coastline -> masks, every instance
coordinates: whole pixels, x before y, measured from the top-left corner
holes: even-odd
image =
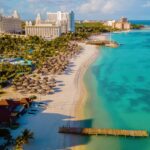
[[[86,87],[84,81],[84,79],[83,79],[86,72],[89,66],[95,61],[99,54],[99,46],[96,46],[92,45],[93,49],[96,52],[83,64],[82,65],[76,75],[75,82],[76,86],[78,90],[77,93],[78,91],[77,95],[79,96],[76,100],[75,110],[74,112],[77,119],[78,120],[84,120],[85,118],[84,113],[84,109],[88,95]],[[73,147],[72,150],[85,150],[85,145],[78,145],[80,146]],[[77,126],[79,126],[78,124]],[[73,126],[74,128],[74,125]]]
[[[137,129],[135,130],[145,129],[149,130],[149,124],[142,123],[149,119],[148,112],[144,109],[140,109],[146,101],[146,97],[143,97],[143,100],[139,99],[139,91],[134,92],[134,99],[132,99],[133,94],[130,93],[129,87],[133,89],[143,89],[148,90],[148,87],[145,87],[145,83],[141,85],[141,80],[137,80],[136,84],[132,83],[141,75],[141,71],[145,72],[142,79],[146,79],[142,83],[149,81],[148,70],[145,69],[147,63],[142,63],[139,68],[136,64],[150,57],[147,55],[149,53],[148,48],[144,43],[147,38],[147,35],[149,35],[149,31],[144,34],[138,31],[137,33],[122,34],[118,35],[117,34],[113,35],[113,38],[120,42],[124,41],[124,45],[119,47],[115,55],[113,50],[106,49],[102,50],[104,53],[102,60],[99,57],[95,66],[89,70],[86,80],[87,82],[87,87],[89,87],[90,96],[88,100],[87,107],[87,117],[91,117],[93,120],[93,128],[97,128],[99,127],[103,128],[124,129],[130,129],[128,130]],[[149,146],[149,140],[146,139],[139,142],[139,139],[130,139],[111,138],[101,137],[95,137],[91,137],[90,142],[86,145],[87,149],[92,149],[93,147],[98,150],[99,148],[106,149],[113,149],[113,150],[138,148],[141,149],[147,149]],[[142,46],[142,51],[140,47],[136,47],[137,43]],[[135,102],[139,102],[139,106],[132,104]],[[134,41],[128,40],[134,38],[132,37],[136,37]],[[128,50],[126,54],[124,54],[124,50]],[[136,123],[140,120],[143,120],[138,124]],[[91,77],[94,78],[91,80],[87,80]],[[125,71],[121,72],[123,67]],[[133,56],[136,58],[133,61]],[[146,92],[141,94],[146,95]],[[140,53],[136,54],[138,50]],[[132,46],[132,52],[130,49]],[[141,56],[137,55],[141,53]],[[126,105],[130,103],[132,105]],[[93,108],[91,107],[93,103]],[[128,61],[125,59],[128,58]],[[131,77],[129,74],[130,71]],[[95,71],[93,74],[93,70]],[[124,74],[124,78],[122,78]],[[131,99],[130,101],[129,96]]]
[[[76,117],[79,119],[83,119],[84,117],[84,116],[83,112],[80,112],[80,111],[84,106],[85,105],[88,94],[86,88],[84,81],[84,79],[83,79],[86,72],[88,68],[95,60],[98,57],[99,53],[98,49],[99,47],[97,46],[93,46],[93,48],[95,52],[91,57],[91,58],[88,59],[87,62],[84,63],[80,68],[76,75],[75,83],[77,87],[78,91],[78,94],[77,95],[79,96],[77,102],[75,110]]]
[[[39,110],[37,114],[33,115],[27,114],[19,119],[20,127],[16,130],[12,130],[12,135],[15,137],[19,135],[22,130],[27,129],[31,130],[34,134],[35,140],[29,144],[24,146],[24,149],[28,150],[32,149],[47,150],[64,149],[68,148],[73,149],[81,149],[82,145],[85,146],[82,142],[77,140],[72,142],[71,138],[77,138],[70,135],[59,134],[58,131],[59,127],[64,126],[72,125],[73,126],[79,125],[81,120],[84,119],[83,112],[86,96],[87,95],[85,86],[83,82],[83,78],[86,71],[91,63],[95,60],[98,55],[98,50],[97,46],[92,45],[88,45],[84,43],[77,43],[83,48],[80,54],[78,54],[75,58],[71,59],[70,64],[67,69],[67,73],[60,75],[55,76],[56,80],[59,81],[59,85],[58,92],[52,95],[48,95],[44,96],[38,95],[37,101],[46,103],[46,108],[38,108]],[[18,97],[20,97],[19,93],[17,93],[13,96],[16,98],[18,94]],[[22,95],[23,98],[26,95]]]

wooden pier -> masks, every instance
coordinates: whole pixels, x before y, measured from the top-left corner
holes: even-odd
[[[115,48],[119,46],[119,44],[117,42],[113,41],[107,41],[109,40],[102,41],[94,40],[90,40],[85,43],[93,45],[103,46]]]
[[[60,127],[59,129],[59,133],[73,134],[86,135],[101,135],[116,136],[132,137],[148,137],[149,135],[148,131],[144,130],[127,130],[111,129],[104,129],[88,128],[82,128],[66,127]]]

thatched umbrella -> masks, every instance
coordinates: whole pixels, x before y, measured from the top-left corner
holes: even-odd
[[[58,75],[61,75],[62,73],[61,69],[60,71],[59,69],[57,72]]]
[[[36,80],[40,80],[41,78],[42,77],[38,76],[37,75]]]
[[[47,85],[43,88],[47,90],[51,89],[51,87]]]
[[[34,84],[30,84],[29,86],[30,88],[34,87]]]
[[[20,87],[17,87],[17,90],[22,90],[22,89],[21,85]]]
[[[49,82],[44,80],[42,83],[43,84],[47,84]]]
[[[23,93],[28,93],[28,90],[26,89],[22,90],[25,92]]]
[[[46,90],[42,89],[41,92],[42,94],[46,94]]]
[[[31,84],[35,82],[34,81],[32,78],[29,83]]]
[[[23,90],[21,90],[20,93],[24,94],[27,93]]]
[[[37,93],[37,89],[33,89],[34,93]]]
[[[53,74],[54,70],[55,69],[50,69],[49,72],[51,74]]]
[[[16,89],[17,86],[16,85],[12,85],[12,88]]]
[[[56,80],[53,76],[49,81],[49,82],[54,83],[56,83]]]
[[[27,89],[27,86],[25,85],[21,86],[25,89]]]
[[[32,84],[33,82],[33,84],[37,81],[33,79]]]
[[[56,87],[56,84],[55,83],[51,83],[48,85],[52,88]]]
[[[31,89],[30,92],[31,93],[35,93],[37,91],[35,89]]]
[[[18,79],[20,80],[25,80],[26,78],[27,77],[23,76]]]
[[[43,79],[48,80],[48,77],[44,77]]]
[[[31,90],[31,87],[27,86],[26,89]]]
[[[36,80],[35,83],[36,85],[40,85],[41,84],[39,80]]]
[[[17,82],[16,84],[17,86],[22,85],[22,82]]]
[[[52,89],[46,92],[50,92],[48,93],[53,94],[56,92]]]
[[[27,82],[25,82],[21,85],[24,86],[28,86],[30,84]]]

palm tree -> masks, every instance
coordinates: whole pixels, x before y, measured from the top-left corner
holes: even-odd
[[[23,146],[24,144],[28,144],[30,139],[33,139],[33,132],[29,131],[31,130],[25,129],[22,133],[22,135],[17,137],[15,140],[15,150],[23,150]]]
[[[7,144],[8,145],[12,144],[14,140],[10,134],[8,134],[5,138],[7,141],[6,145]]]
[[[30,139],[33,139],[34,138],[33,133],[34,132],[29,131],[31,130],[25,129],[22,133],[22,138],[23,138],[25,143],[28,144]]]
[[[15,141],[15,150],[23,150],[23,146],[25,143],[25,142],[22,136],[18,136]]]

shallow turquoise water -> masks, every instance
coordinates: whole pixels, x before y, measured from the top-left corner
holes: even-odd
[[[112,39],[122,44],[121,46],[115,49],[111,48],[103,48],[99,51],[101,53],[99,57],[91,66],[87,72],[85,76],[85,81],[89,95],[88,100],[86,106],[85,113],[86,117],[92,119],[92,127],[104,128],[137,129],[145,129],[150,131],[150,30],[144,30],[140,31],[136,31],[125,33],[113,34]],[[114,137],[108,137],[102,136],[100,137],[91,137],[87,145],[87,150],[150,150],[150,138],[145,139]]]

